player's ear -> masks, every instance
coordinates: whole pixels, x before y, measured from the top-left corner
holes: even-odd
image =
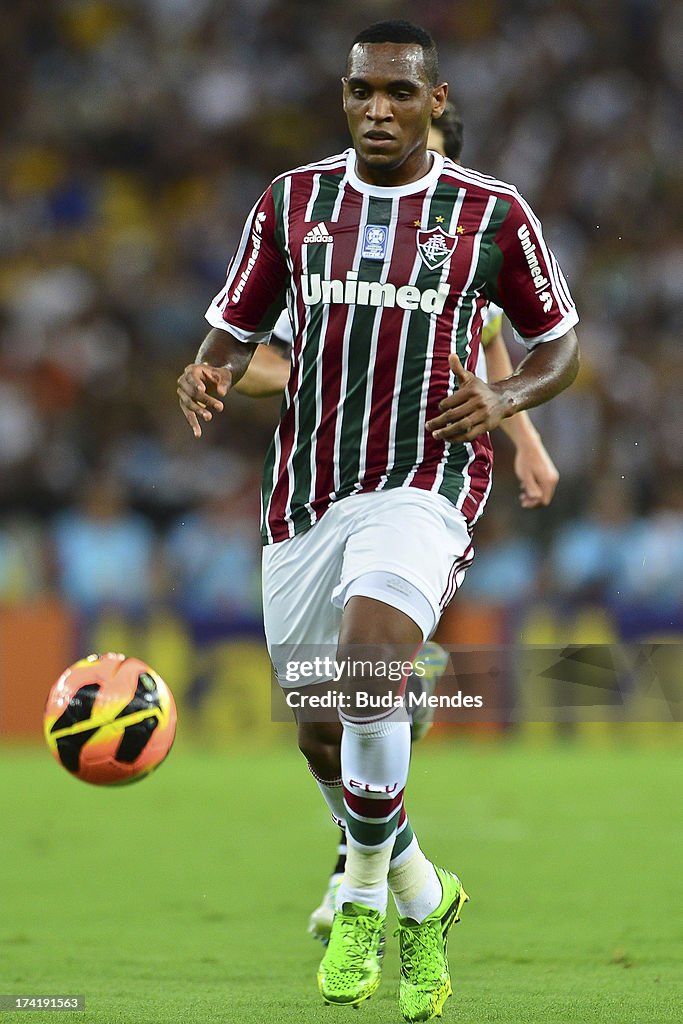
[[[447,100],[448,92],[448,83],[443,83],[432,90],[432,118],[437,119],[441,117]]]

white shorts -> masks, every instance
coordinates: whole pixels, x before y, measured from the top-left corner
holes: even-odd
[[[446,605],[453,597],[473,559],[474,551],[466,519],[445,497],[416,488],[399,488],[388,491],[352,495],[333,504],[313,527],[305,533],[263,548],[263,597],[265,633],[272,662],[282,685],[294,685],[285,680],[284,661],[310,657],[312,646],[336,650],[344,605],[353,595],[372,597],[404,612],[418,624],[425,640],[432,634]],[[313,676],[307,683],[324,682],[327,678]]]

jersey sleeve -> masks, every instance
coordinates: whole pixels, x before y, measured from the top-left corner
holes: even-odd
[[[516,338],[528,348],[560,337],[578,323],[578,315],[568,287],[556,259],[544,239],[540,223],[526,202],[517,194],[495,237],[493,268],[490,280],[493,301],[502,307],[511,322]]]
[[[205,315],[209,323],[214,327],[229,331],[242,342],[267,342],[284,305],[288,271],[285,256],[277,242],[277,229],[276,212],[271,187],[269,187],[251,211],[246,221],[237,250],[228,267],[226,282],[223,288],[212,301]]]

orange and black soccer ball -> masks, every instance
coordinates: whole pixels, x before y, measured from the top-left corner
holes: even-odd
[[[44,712],[44,735],[54,757],[69,773],[86,782],[101,785],[118,785],[141,779],[155,769],[167,756],[174,740],[176,725],[176,707],[171,691],[158,674],[141,660],[115,653],[90,655],[66,669],[51,689]]]

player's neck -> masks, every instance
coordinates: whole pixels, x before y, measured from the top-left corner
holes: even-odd
[[[381,187],[399,187],[410,184],[426,176],[431,169],[433,162],[433,156],[425,149],[420,149],[409,156],[400,166],[391,168],[383,168],[373,167],[364,162],[358,154],[356,154],[356,173],[359,179],[365,183]]]

